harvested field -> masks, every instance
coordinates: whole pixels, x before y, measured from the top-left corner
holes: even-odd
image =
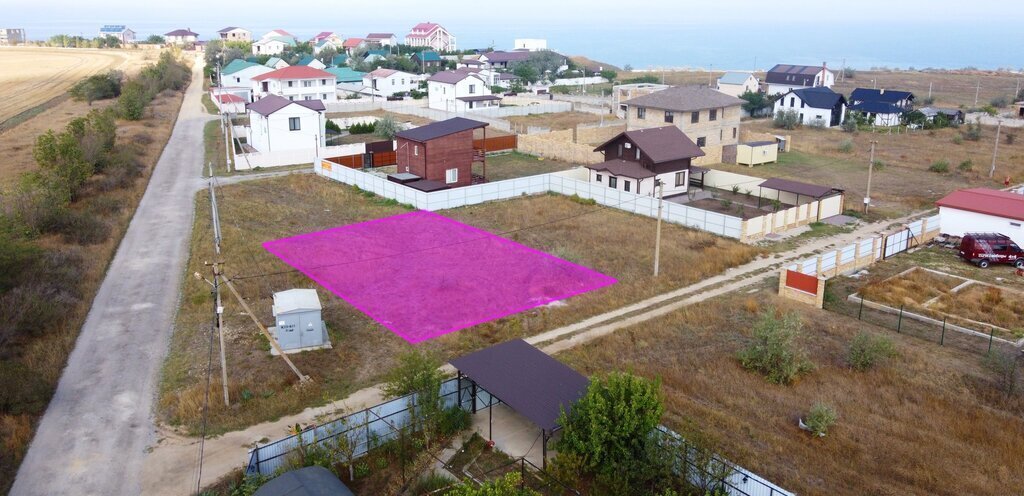
[[[867,494],[1002,495],[1010,488],[1024,487],[1024,450],[1018,440],[1024,435],[1024,396],[1006,398],[996,387],[980,356],[888,331],[830,312],[826,312],[777,298],[770,283],[759,294],[724,296],[607,336],[557,357],[587,375],[621,369],[660,380],[666,406],[665,424],[678,429],[693,423],[715,440],[716,450],[735,462],[798,494],[862,495]],[[773,385],[760,375],[741,368],[735,354],[747,344],[751,325],[767,305],[798,313],[803,323],[802,343],[817,368],[791,386]],[[899,355],[867,372],[856,372],[845,361],[850,341],[860,330],[890,338]],[[814,438],[798,428],[797,421],[818,400],[832,405],[838,413],[838,422],[824,438]]]
[[[837,79],[837,83],[832,89],[847,95],[857,87],[873,87],[909,91],[915,94],[918,106],[926,106],[923,102],[929,94],[929,83],[935,106],[971,108],[987,105],[994,98],[1003,97],[1012,102],[1017,86],[1019,75],[989,71],[861,71],[857,70],[853,77],[841,82]],[[975,103],[976,89],[978,93],[977,105]]]
[[[293,387],[295,377],[280,358],[269,356],[269,345],[232,299],[225,302],[226,348],[233,407],[228,409],[220,402],[211,402],[210,429],[218,433],[274,418],[343,397],[357,389],[376,383],[394,364],[397,355],[413,346],[295,271],[260,246],[265,241],[393,215],[407,211],[397,203],[312,175],[296,175],[224,186],[219,194],[224,258],[228,261],[227,272],[262,321],[270,321],[272,293],[291,288],[318,287],[333,349],[291,355],[297,367],[315,380],[301,389]],[[533,196],[439,212],[450,218],[522,244],[618,279],[613,286],[458,331],[418,345],[444,359],[512,338],[533,335],[697,281],[754,258],[759,249],[674,225],[662,225],[661,277],[652,280],[654,220],[553,195]],[[191,432],[198,430],[204,393],[207,340],[211,315],[209,286],[187,276],[168,359],[165,364],[159,402],[161,419]],[[197,215],[186,274],[210,272],[203,262],[213,257],[207,195],[197,197]]]
[[[523,116],[511,116],[506,119],[515,125],[521,127],[532,126],[547,127],[553,130],[573,129],[580,124],[589,124],[602,122],[602,116],[604,124],[609,125],[624,124],[624,121],[611,115],[607,115],[603,116],[586,112],[571,111],[573,112],[534,114]]]

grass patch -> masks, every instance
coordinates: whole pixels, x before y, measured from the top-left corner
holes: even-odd
[[[572,164],[556,160],[547,159],[519,152],[515,151],[509,153],[505,153],[487,156],[486,177],[491,182],[567,170],[576,167]],[[483,165],[477,162],[473,164],[473,173],[482,175],[484,171]]]
[[[204,153],[205,163],[203,169],[203,173],[204,177],[209,175],[207,165],[212,163],[217,175],[224,175],[228,173],[227,169],[225,151],[225,139],[220,120],[214,120],[206,123],[203,128],[204,146]]]
[[[204,93],[201,97],[201,101],[207,113],[215,115],[219,115],[220,112],[218,108],[214,103],[209,93]]]

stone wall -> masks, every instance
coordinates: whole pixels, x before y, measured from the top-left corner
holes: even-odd
[[[517,149],[522,152],[550,159],[558,160],[576,164],[596,164],[604,161],[603,154],[593,151],[593,146],[571,142],[571,130],[557,132],[558,134],[551,133],[539,135],[519,135]],[[569,133],[569,138],[565,140],[564,133]]]

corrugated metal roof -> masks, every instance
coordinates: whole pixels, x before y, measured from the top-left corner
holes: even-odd
[[[758,185],[761,187],[810,197],[818,199],[843,191],[838,189],[806,183],[779,178],[771,178]]]
[[[622,132],[596,148],[595,151],[600,151],[609,144],[624,136],[632,142],[656,164],[666,162],[702,156],[706,155],[688,136],[675,126],[662,126],[664,127],[640,129]]]
[[[881,102],[894,104],[907,99],[913,100],[913,94],[908,91],[878,89],[856,88],[851,93],[849,100],[852,102],[860,101],[867,102]]]
[[[221,69],[221,74],[226,75],[230,74],[252,67],[262,66],[261,65],[253,62],[246,61],[242,59],[233,60]]]
[[[676,86],[631,99],[624,102],[628,106],[641,106],[676,111],[692,111],[715,108],[738,106],[744,103],[744,100],[725,94],[705,86]]]
[[[643,179],[657,176],[654,172],[642,166],[638,163],[620,159],[612,159],[604,162],[585,166],[588,169],[606,172],[615,176],[626,177],[636,179]]]
[[[322,308],[316,289],[293,289],[275,293],[273,294],[273,312],[275,316],[294,311],[322,310]]]
[[[831,109],[840,102],[845,103],[845,98],[840,94],[826,87],[812,87],[808,88],[803,88],[795,89],[790,92],[800,97],[810,108]]]
[[[936,202],[936,206],[952,208],[1017,220],[1024,220],[1024,195],[1010,192],[983,188],[971,188],[953,192]]]
[[[291,79],[305,79],[328,78],[333,78],[332,74],[322,70],[307,66],[301,65],[287,67],[254,77],[252,80],[259,81],[274,79],[286,80]]]
[[[400,132],[396,134],[396,138],[402,138],[421,143],[445,136],[468,130],[486,127],[487,123],[482,122],[460,117],[456,117],[446,120],[437,122]]]

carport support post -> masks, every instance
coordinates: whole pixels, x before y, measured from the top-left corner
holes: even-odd
[[[477,413],[477,385],[474,379],[472,382],[471,398],[472,404],[472,412],[473,414]]]
[[[542,470],[546,471],[547,451],[547,444],[548,438],[547,434],[546,429],[542,429]]]
[[[994,327],[993,327],[991,328],[990,329],[990,339],[989,341],[987,354],[991,354],[992,347],[994,334]]]
[[[901,327],[904,310],[904,305],[901,305],[900,310],[898,321],[897,330],[896,328],[897,333],[901,333]]]

